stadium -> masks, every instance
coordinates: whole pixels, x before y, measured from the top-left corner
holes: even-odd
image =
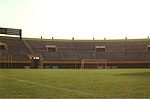
[[[104,40],[91,40],[75,40],[73,37],[72,40],[58,39],[45,39],[39,38],[41,39],[23,38],[21,36],[21,29],[0,28],[1,34],[7,34],[9,35],[7,36],[1,36],[0,39],[0,68],[44,68],[75,69],[83,69],[85,68],[90,69],[94,69],[99,68],[97,69],[118,68],[150,68],[150,41],[149,37],[145,39],[128,39],[108,40],[105,37]],[[11,35],[19,35],[19,37],[14,37],[8,36]]]
[[[83,98],[88,99],[126,99],[131,98],[150,99],[150,29],[150,1],[146,0],[0,0],[0,99],[23,99],[52,99],[71,99],[79,99]]]
[[[150,86],[149,74],[150,62],[150,41],[149,37],[145,39],[121,39],[107,40],[105,37],[104,40],[95,40],[93,37],[93,40],[76,40],[73,38],[69,40],[67,39],[58,39],[50,38],[52,39],[34,38],[22,38],[22,29],[4,28],[0,27],[0,34],[6,34],[0,37],[0,98],[150,98],[149,90]]]

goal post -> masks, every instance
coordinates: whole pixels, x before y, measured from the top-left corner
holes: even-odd
[[[83,59],[81,62],[80,70],[81,69],[87,68],[86,67],[86,65],[96,66],[97,69],[106,68],[107,66],[107,59]]]

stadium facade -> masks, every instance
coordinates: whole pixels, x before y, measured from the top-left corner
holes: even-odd
[[[73,40],[51,39],[41,39],[23,38],[21,39],[17,37],[4,36],[0,36],[0,68],[54,68],[52,69],[60,68],[77,69],[82,68],[86,68],[90,69],[95,68],[150,68],[150,40],[149,38],[145,39],[130,39],[106,40],[107,39],[101,40],[77,40],[71,39]]]

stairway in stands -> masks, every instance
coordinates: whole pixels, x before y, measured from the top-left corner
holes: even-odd
[[[29,44],[24,40],[22,40],[24,44],[28,49],[30,52],[30,54],[33,54],[34,52]]]

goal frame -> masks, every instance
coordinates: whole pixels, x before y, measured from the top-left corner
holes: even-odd
[[[80,69],[85,69],[85,64],[95,64],[97,67],[98,70],[99,68],[100,67],[107,68],[107,59],[82,59]],[[86,63],[86,62],[87,62],[88,63]],[[100,64],[101,64],[101,65],[100,66]],[[103,65],[102,66],[102,64],[103,64]]]

